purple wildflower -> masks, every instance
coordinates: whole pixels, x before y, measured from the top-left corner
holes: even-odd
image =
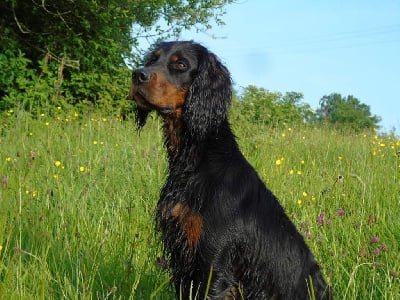
[[[312,234],[310,231],[306,231],[305,233],[304,231],[304,236],[307,238],[311,238]]]
[[[7,185],[8,181],[8,178],[4,175],[2,175],[1,180],[3,186]]]
[[[340,208],[337,210],[337,215],[341,217],[345,215],[345,213],[344,209]]]
[[[388,249],[387,245],[383,244],[378,245],[378,248],[381,250],[386,252]]]
[[[371,245],[373,243],[377,243],[379,241],[379,237],[377,236],[375,236],[371,238],[370,241]]]
[[[324,225],[325,219],[325,214],[326,216],[325,212],[321,212],[317,219],[317,223],[320,225]]]
[[[372,253],[375,257],[376,256],[380,254],[380,249],[378,246],[377,249],[376,247]]]

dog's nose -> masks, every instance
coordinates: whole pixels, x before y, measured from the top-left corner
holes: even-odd
[[[136,83],[144,83],[150,80],[151,75],[148,71],[143,68],[142,68],[134,71],[132,78]]]

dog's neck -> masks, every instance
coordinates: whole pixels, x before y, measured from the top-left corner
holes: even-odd
[[[185,126],[183,120],[182,109],[178,108],[172,113],[161,115],[164,122],[163,126],[164,136],[164,144],[167,150],[168,158],[170,166],[179,166],[178,170],[182,168],[187,171],[195,167],[199,161],[205,143],[193,139],[185,129]]]
[[[195,139],[185,132],[182,115],[182,109],[176,109],[173,113],[161,115],[163,119],[164,143],[166,147],[170,166],[179,166],[178,170],[182,168],[187,171],[193,169],[199,162],[205,153],[213,152],[219,155],[229,155],[229,149],[235,149],[238,147],[230,127],[228,120],[223,120],[216,129],[209,133],[209,134],[205,139],[200,141]],[[212,147],[208,147],[210,143],[212,143]]]
[[[164,122],[163,130],[164,130],[165,145],[167,149],[168,155],[170,159],[177,155],[180,147],[181,142],[182,122],[182,109],[181,108],[174,110],[174,112],[170,114],[162,115]]]

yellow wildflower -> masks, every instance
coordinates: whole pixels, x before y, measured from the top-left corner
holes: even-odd
[[[59,161],[57,161],[53,164],[57,167],[60,167],[61,166],[61,162]]]
[[[85,171],[85,167],[84,166],[80,166],[79,169],[80,172],[84,172]]]

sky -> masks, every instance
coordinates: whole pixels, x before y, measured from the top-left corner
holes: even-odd
[[[388,131],[396,127],[396,133],[400,133],[400,0],[370,0],[330,1],[282,0],[278,1],[256,0],[239,0],[225,7],[226,13],[222,18],[226,25],[221,27],[216,25],[206,33],[198,33],[194,30],[183,32],[180,38],[198,42],[213,51],[229,69],[236,89],[252,85],[283,93],[292,91],[304,93],[303,102],[310,104],[313,109],[318,108],[320,99],[325,95],[338,92],[343,96],[353,95],[362,103],[369,105],[372,114],[381,117],[382,131]]]

